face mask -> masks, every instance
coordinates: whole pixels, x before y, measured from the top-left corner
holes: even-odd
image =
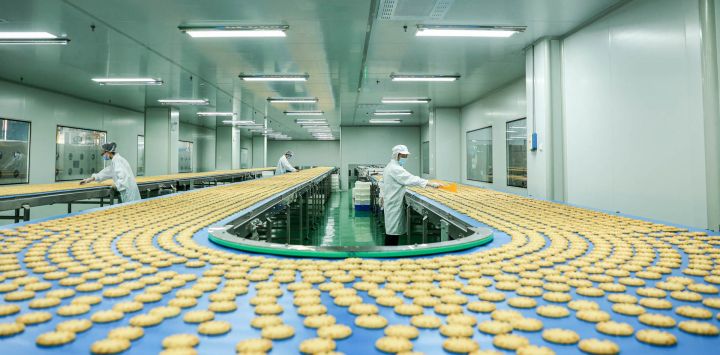
[[[109,157],[108,155],[104,155],[103,154],[102,159],[106,161],[111,159]]]
[[[407,158],[400,158],[398,162],[401,166],[404,166],[407,160]]]

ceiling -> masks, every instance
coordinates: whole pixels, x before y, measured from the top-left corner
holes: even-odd
[[[614,0],[276,0],[250,1],[226,0],[57,0],[5,0],[0,3],[0,31],[43,31],[65,35],[72,40],[67,46],[0,46],[0,77],[90,100],[141,111],[163,98],[209,98],[211,107],[180,107],[181,121],[211,127],[216,125],[216,119],[196,117],[197,110],[236,111],[242,119],[262,118],[267,108],[272,127],[297,139],[308,139],[309,135],[282,112],[286,109],[320,109],[336,133],[341,125],[365,125],[375,109],[411,109],[414,115],[403,119],[403,125],[418,125],[426,122],[431,107],[460,107],[525,74],[523,49],[540,37],[561,35],[618,2]],[[179,31],[179,24],[289,25],[286,38],[231,39],[194,39]],[[527,26],[527,30],[508,38],[415,38],[414,29],[417,24],[510,25]],[[99,86],[89,79],[104,76],[146,76],[163,78],[163,86]],[[241,73],[306,73],[310,75],[308,82],[292,83],[243,82],[237,77]],[[452,83],[399,83],[390,81],[390,73],[407,74],[460,74],[462,79]],[[266,104],[269,96],[312,96],[320,98],[318,104]],[[381,97],[430,97],[431,105],[379,105]]]

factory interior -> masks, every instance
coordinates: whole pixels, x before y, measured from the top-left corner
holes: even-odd
[[[720,343],[720,1],[707,0],[0,0],[0,346],[3,354],[190,354],[404,354],[540,355],[555,354],[715,354]]]

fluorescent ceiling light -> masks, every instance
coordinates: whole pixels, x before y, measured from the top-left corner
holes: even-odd
[[[209,104],[209,100],[207,99],[159,99],[158,102],[164,105],[207,105]]]
[[[150,78],[92,78],[91,80],[100,84],[101,85],[162,85],[163,83],[162,79]]]
[[[294,82],[301,81],[307,81],[310,75],[306,74],[254,74],[250,75],[241,73],[239,76],[242,80],[247,81],[290,81]]]
[[[390,75],[392,81],[403,82],[452,82],[458,80],[461,76],[456,74],[454,75],[398,75],[394,73]]]
[[[48,32],[0,32],[0,44],[59,44],[64,45],[71,41],[67,38],[60,38]]]
[[[396,98],[382,98],[381,102],[384,104],[406,104],[423,103],[427,104],[432,100],[429,98],[413,97],[409,97],[401,98],[403,97],[400,97]]]
[[[323,118],[297,118],[299,119],[295,119],[295,122],[298,124],[309,123],[327,123],[325,119]]]
[[[226,25],[224,26],[178,26],[178,29],[195,38],[249,38],[272,37],[286,37],[286,32],[290,26],[261,25],[263,26],[240,26]]]
[[[215,112],[205,111],[203,112],[197,112],[197,116],[204,117],[216,116],[219,117],[231,117],[236,115],[236,113],[232,112]]]
[[[284,111],[284,114],[290,116],[319,116],[324,114],[324,112],[322,111],[313,110],[309,111]]]
[[[411,110],[376,110],[373,114],[379,116],[396,115],[409,115],[413,114]]]
[[[264,127],[264,125],[255,122],[251,120],[223,120],[222,122],[225,124],[229,124],[247,126],[254,126],[258,125]]]
[[[479,37],[502,38],[506,38],[520,32],[524,32],[527,28],[524,26],[477,26],[455,25],[418,25],[417,28],[416,36],[421,37]]]
[[[316,97],[270,97],[266,100],[273,103],[316,103],[318,102],[318,98]]]
[[[298,125],[302,127],[328,127],[328,124],[325,122],[318,122],[316,123],[310,122],[306,123],[299,123]]]
[[[398,119],[371,119],[370,118],[369,123],[374,124],[397,124],[402,122],[402,120]]]

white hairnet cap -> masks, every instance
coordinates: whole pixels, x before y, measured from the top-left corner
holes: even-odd
[[[393,156],[395,156],[399,154],[410,154],[410,153],[408,149],[405,145],[397,145],[392,148],[392,152]]]
[[[294,154],[293,152],[289,150],[289,151],[286,152],[285,155],[293,156]]]

